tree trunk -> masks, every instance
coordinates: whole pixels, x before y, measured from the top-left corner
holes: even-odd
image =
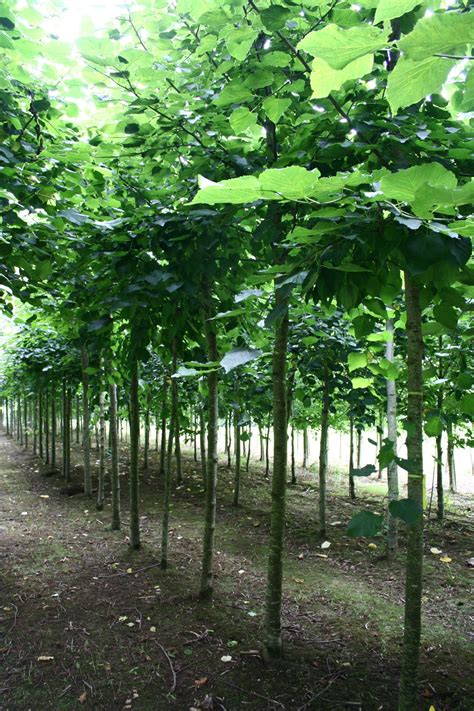
[[[164,476],[166,467],[166,426],[166,404],[167,390],[164,391],[161,419],[161,431],[160,454],[160,463],[159,472],[160,476]]]
[[[76,405],[76,427],[75,438],[76,444],[80,444],[80,398],[78,394],[77,394],[75,399]]]
[[[357,434],[357,468],[360,468],[361,462],[361,452],[362,436],[362,432],[361,428],[356,430]]]
[[[423,385],[422,372],[423,346],[420,298],[419,288],[414,284],[410,275],[405,272],[405,295],[407,318],[407,454],[411,464],[408,480],[408,497],[416,502],[422,511],[424,486],[423,475]],[[408,525],[406,572],[404,632],[399,700],[399,711],[415,711],[418,707],[418,674],[421,627],[422,577],[423,545],[423,517],[421,514],[415,523]]]
[[[63,417],[62,458],[62,471],[65,481],[69,483],[71,479],[70,458],[70,396],[67,382],[63,379],[63,389],[62,393],[63,399]]]
[[[455,494],[456,488],[456,476],[455,467],[454,452],[453,429],[452,422],[448,420],[447,431],[447,455],[449,478],[449,487],[451,492]]]
[[[178,400],[174,395],[175,378],[171,378],[171,407],[169,427],[168,442],[164,467],[164,488],[163,511],[162,527],[161,558],[160,565],[161,569],[166,570],[168,566],[168,553],[169,525],[171,494],[171,471],[173,448],[177,415]],[[172,374],[176,373],[177,365],[176,344],[173,340],[172,349]]]
[[[200,439],[200,452],[201,470],[204,489],[206,488],[206,442],[205,444],[206,437],[205,418],[204,413],[204,409],[201,405],[199,408],[199,423],[200,429],[199,433]]]
[[[326,478],[327,472],[328,450],[329,409],[330,404],[329,375],[326,369],[324,376],[322,399],[321,431],[320,442],[319,471],[319,521],[318,525],[319,535],[322,540],[326,537]]]
[[[266,651],[270,657],[280,657],[282,652],[281,627],[282,584],[283,578],[283,553],[285,522],[287,475],[287,385],[286,381],[288,330],[289,323],[287,302],[276,290],[276,304],[283,307],[284,313],[275,326],[275,338],[272,361],[273,407],[273,423],[274,429],[272,491],[272,504],[270,522],[269,548],[264,630]]]
[[[43,460],[44,456],[43,437],[44,424],[43,419],[43,392],[40,386],[39,395],[39,399],[38,422],[38,445],[39,457]]]
[[[226,443],[225,450],[227,454],[227,468],[231,469],[231,434],[230,419],[227,414],[225,421],[225,437]]]
[[[381,407],[379,410],[379,421],[377,430],[378,452],[380,452],[383,445],[383,410]],[[379,460],[378,465],[378,480],[382,479],[382,467]]]
[[[133,355],[130,367],[130,483],[130,547],[136,551],[140,548],[139,500],[139,486],[138,463],[139,449],[140,423],[138,381],[138,363],[135,355]]]
[[[51,467],[54,469],[56,466],[56,457],[57,435],[56,407],[56,392],[55,387],[56,386],[52,385],[51,390]]]
[[[270,465],[269,454],[270,429],[270,425],[269,424],[266,429],[265,448],[265,477],[269,479],[269,469]]]
[[[295,457],[295,435],[294,426],[292,426],[291,429],[291,482],[293,485],[296,484],[296,480]]]
[[[437,520],[442,522],[444,518],[444,497],[443,474],[443,464],[442,431],[436,438],[436,451],[437,495]],[[443,390],[442,385],[439,385],[437,392],[437,407],[439,416],[441,416],[443,405]],[[439,356],[438,365],[438,379],[442,380],[444,376],[444,370],[441,356]],[[443,343],[442,336],[439,336],[438,341],[439,350],[441,351]]]
[[[91,469],[90,452],[91,448],[90,437],[90,422],[89,399],[88,390],[89,392],[89,376],[86,370],[89,364],[89,359],[86,346],[82,344],[81,351],[82,381],[83,390],[82,395],[83,423],[82,440],[84,467],[84,492],[86,496],[92,496],[92,486]]]
[[[235,507],[239,507],[240,486],[241,470],[241,428],[239,424],[240,410],[236,409],[234,412],[234,431],[235,453],[234,489],[233,496],[233,504]]]
[[[143,469],[148,470],[149,449],[150,441],[150,397],[147,393],[145,415],[145,419],[144,426],[145,424],[144,450]]]
[[[10,430],[9,409],[9,401],[7,397],[5,400],[5,411],[6,431],[6,435],[9,436],[10,434]]]
[[[248,445],[246,463],[246,471],[248,474],[249,470],[250,464],[251,451],[252,431],[252,425],[250,422],[248,432],[249,437],[248,440]]]
[[[109,383],[109,423],[110,435],[111,457],[111,483],[112,505],[112,522],[111,526],[112,530],[119,530],[121,525],[120,514],[120,487],[119,464],[119,454],[117,428],[117,387],[115,383]]]
[[[102,381],[99,384],[100,389],[99,396],[99,465],[98,488],[96,508],[100,511],[103,510],[104,504],[105,466],[106,425],[105,424],[105,400]]]
[[[303,430],[303,461],[302,465],[305,470],[307,469],[308,461],[308,431],[306,427]]]
[[[216,497],[218,458],[217,449],[218,427],[218,371],[211,371],[208,375],[208,407],[207,430],[208,434],[207,453],[207,469],[205,515],[200,593],[200,598],[205,600],[211,598],[213,593],[213,558],[216,510]],[[206,301],[204,311],[204,326],[207,344],[209,362],[216,362],[218,359],[217,338],[215,322],[210,320],[213,315],[213,309],[209,287],[205,284],[204,293]]]
[[[355,492],[355,486],[353,473],[354,467],[354,425],[352,415],[350,418],[350,434],[349,457],[349,496],[351,500],[355,500],[356,497]]]
[[[259,424],[258,426],[259,436],[260,452],[259,461],[262,462],[265,460],[265,446],[263,432],[261,425]]]
[[[389,441],[392,442],[395,456],[397,452],[397,401],[396,384],[395,380],[390,380],[386,379],[387,405],[387,436]],[[388,510],[387,515],[388,522],[387,539],[387,558],[392,559],[395,555],[398,544],[398,519],[393,517]],[[396,460],[392,459],[389,463],[387,469],[388,497],[388,503],[398,500],[399,493],[398,486],[398,469]],[[391,339],[387,342],[385,357],[390,363],[394,363],[394,324],[393,319],[386,320],[386,329],[391,335]]]
[[[182,463],[180,441],[180,428],[179,405],[178,380],[175,377],[172,381],[171,389],[172,397],[172,406],[176,414],[174,425],[175,454],[176,470],[176,480],[178,485],[182,484],[183,480],[182,469]]]
[[[25,449],[29,448],[28,447],[28,403],[27,396],[25,396],[23,400],[23,407],[24,429],[24,437]]]

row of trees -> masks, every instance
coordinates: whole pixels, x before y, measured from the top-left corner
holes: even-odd
[[[281,655],[282,565],[288,461],[288,422],[303,428],[315,422],[320,430],[319,487],[319,529],[324,536],[328,424],[344,414],[356,434],[383,411],[388,423],[379,446],[379,462],[389,472],[389,550],[396,548],[396,518],[408,523],[406,609],[399,709],[415,709],[421,614],[424,474],[422,433],[437,437],[439,463],[442,432],[447,430],[452,447],[474,411],[469,294],[472,287],[470,206],[473,197],[471,140],[472,78],[468,49],[474,38],[474,15],[459,1],[445,10],[441,2],[412,2],[302,2],[180,0],[174,5],[145,1],[116,20],[101,39],[85,37],[78,42],[82,60],[71,62],[70,49],[54,37],[42,35],[33,1],[17,13],[15,2],[1,17],[2,170],[0,174],[4,307],[10,313],[14,298],[28,305],[26,337],[36,330],[47,336],[31,346],[45,353],[20,358],[25,378],[7,377],[4,393],[21,423],[21,395],[37,394],[36,433],[55,425],[56,396],[63,390],[63,466],[67,474],[71,404],[80,389],[82,405],[85,493],[91,494],[90,435],[95,416],[99,423],[99,447],[105,450],[105,396],[108,390],[111,451],[116,453],[116,396],[119,418],[128,417],[130,429],[130,544],[140,547],[138,504],[140,418],[147,434],[150,416],[160,419],[164,498],[162,564],[166,568],[172,456],[175,451],[179,480],[179,433],[197,414],[206,458],[204,537],[200,597],[212,596],[219,413],[231,413],[237,440],[249,421],[273,430],[272,501],[264,646],[271,657]],[[383,519],[361,511],[348,528],[356,536],[380,531]],[[397,465],[408,471],[408,498],[397,501]],[[350,459],[349,492],[355,495],[354,477],[372,472]],[[397,428],[406,429],[407,459],[398,457]],[[438,515],[443,517],[441,467],[438,482]],[[91,106],[81,103],[84,94],[96,102],[92,120]],[[102,505],[104,471],[101,467],[98,496]],[[238,456],[236,464],[236,504],[239,496]],[[26,405],[26,434],[31,419]]]

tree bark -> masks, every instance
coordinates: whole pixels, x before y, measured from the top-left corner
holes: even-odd
[[[173,390],[176,378],[172,378],[171,383],[171,408],[167,449],[164,467],[164,488],[163,511],[162,527],[161,558],[160,565],[161,569],[166,570],[168,566],[168,551],[169,529],[169,523],[171,499],[171,469],[176,420],[178,414],[177,410],[178,404],[177,398],[173,397]],[[172,349],[172,374],[176,373],[177,365],[176,344],[173,340]]]
[[[202,478],[204,489],[206,488],[206,432],[204,410],[202,404],[199,408],[199,425],[200,429],[199,433],[200,441],[200,454],[201,468]]]
[[[139,417],[138,366],[138,362],[134,354],[130,366],[130,547],[136,551],[140,548],[139,500],[139,479],[138,468],[140,424]]]
[[[395,380],[390,380],[386,379],[387,405],[387,435],[388,439],[393,445],[393,451],[396,456],[397,450],[397,401],[396,384]],[[387,535],[387,558],[392,559],[395,555],[398,544],[398,520],[387,511],[388,526]],[[399,493],[398,480],[398,469],[396,460],[392,459],[389,463],[387,469],[388,497],[388,503],[398,500]],[[394,363],[394,324],[393,319],[387,319],[386,324],[386,329],[391,335],[391,339],[387,342],[385,357],[390,363]]]
[[[355,500],[356,497],[355,492],[355,486],[353,473],[354,467],[354,427],[353,418],[351,415],[350,420],[350,434],[349,457],[349,496],[351,500]]]
[[[329,375],[326,369],[323,378],[324,376],[322,399],[321,433],[320,440],[319,471],[319,520],[318,525],[319,535],[322,540],[326,537],[326,478],[327,472],[328,450],[329,409],[330,405]]]
[[[109,423],[110,435],[111,457],[111,483],[112,505],[112,522],[111,526],[112,530],[119,530],[121,525],[120,508],[120,486],[119,463],[118,435],[117,430],[117,387],[115,383],[109,383]]]
[[[103,510],[104,504],[105,466],[105,451],[106,437],[105,414],[105,401],[102,383],[101,381],[99,384],[100,389],[99,396],[99,465],[98,488],[96,508],[100,511]]]
[[[307,469],[308,461],[308,431],[306,427],[303,430],[303,461],[302,465],[305,470]]]
[[[295,436],[294,425],[291,428],[291,456],[290,454],[291,460],[291,482],[293,485],[296,484],[296,480],[295,457]]]
[[[56,390],[54,385],[52,385],[51,392],[51,467],[54,469],[56,466],[56,457],[57,435],[57,427],[56,404]]]
[[[204,532],[200,591],[199,595],[202,600],[211,599],[213,592],[213,558],[216,515],[216,497],[218,458],[217,449],[218,427],[218,371],[211,371],[208,375],[208,408],[207,429],[208,433],[207,454],[207,471]],[[215,322],[210,320],[213,315],[213,310],[209,286],[204,284],[204,328],[207,342],[208,358],[209,362],[216,362],[218,358],[217,338]]]
[[[405,272],[405,295],[407,318],[407,453],[411,464],[408,479],[408,497],[416,502],[422,511],[424,486],[423,473],[423,387],[422,372],[423,346],[420,298],[419,288],[412,280],[411,276]],[[408,525],[406,571],[404,630],[399,700],[399,711],[415,711],[418,707],[418,673],[421,626],[422,578],[423,544],[423,518],[421,514],[415,523]]]
[[[235,453],[234,487],[233,498],[233,506],[238,507],[239,505],[241,470],[241,428],[239,424],[240,410],[236,409],[234,412],[234,431]]]
[[[280,657],[282,652],[281,627],[281,616],[283,569],[283,553],[286,505],[287,467],[287,386],[286,380],[288,332],[289,325],[288,304],[276,291],[276,305],[284,308],[283,314],[275,326],[275,337],[272,361],[274,442],[273,447],[272,502],[270,525],[269,548],[264,630],[266,651],[270,657]]]
[[[89,399],[88,390],[89,392],[89,376],[86,370],[89,364],[89,359],[86,346],[82,344],[81,351],[82,383],[83,389],[82,397],[83,419],[82,445],[83,449],[84,471],[84,491],[86,496],[92,496],[92,485],[91,470],[90,451],[91,447],[90,438],[90,422]]]
[[[452,422],[448,420],[447,431],[447,458],[448,462],[449,484],[450,491],[455,494],[456,488],[456,476],[454,454],[453,427]]]

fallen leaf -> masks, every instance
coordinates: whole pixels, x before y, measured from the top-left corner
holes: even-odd
[[[295,577],[294,581],[299,584],[303,584],[304,583],[304,579],[296,578]]]
[[[204,686],[208,682],[208,678],[206,677],[201,677],[203,678],[196,679],[194,682],[195,686],[198,688],[200,688]]]
[[[452,562],[452,558],[449,558],[451,557],[444,555],[446,556],[441,556],[439,560],[444,563],[448,563]]]
[[[150,628],[150,632],[154,633],[155,631],[156,633],[156,628],[155,626],[151,626]]]
[[[368,544],[368,548],[372,550],[373,550],[377,549],[377,545],[376,544],[371,542],[371,543]]]
[[[302,560],[304,559],[304,555],[305,554],[301,553],[298,555],[298,559]]]
[[[37,661],[52,661],[54,660],[54,656],[46,655],[40,655],[37,659]]]
[[[442,552],[443,551],[435,547],[431,547],[430,550],[430,552],[434,555],[440,555]]]
[[[42,494],[44,495],[40,495],[40,498],[45,499],[49,499],[49,495]]]
[[[328,541],[324,541],[321,545],[321,549],[328,549],[331,545],[332,544]]]
[[[323,558],[327,558],[329,557],[325,554],[321,554],[317,553],[315,555],[318,557]]]
[[[78,698],[78,700],[80,704],[84,704],[86,702],[87,696],[87,692],[84,691],[83,694],[82,692]]]
[[[126,570],[127,574],[132,574],[133,572],[132,568],[129,568]]]
[[[225,655],[221,657],[221,661],[225,663],[232,661],[232,656],[228,655]]]

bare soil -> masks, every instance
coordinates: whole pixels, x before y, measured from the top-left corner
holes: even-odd
[[[141,491],[142,550],[132,554],[127,548],[128,504],[126,476],[122,477],[123,530],[110,531],[110,504],[100,513],[84,495],[67,496],[61,493],[64,483],[60,475],[43,476],[38,460],[4,435],[0,437],[0,556],[2,567],[0,613],[2,667],[0,671],[0,709],[41,711],[78,709],[147,711],[165,709],[332,710],[395,710],[403,616],[403,544],[397,561],[389,565],[383,557],[383,539],[376,539],[375,549],[364,539],[352,540],[344,534],[348,520],[360,508],[382,511],[384,484],[360,485],[361,499],[351,503],[345,495],[345,483],[334,474],[328,504],[331,547],[322,549],[316,533],[317,492],[312,475],[298,471],[299,484],[289,487],[284,616],[285,658],[277,665],[267,665],[260,655],[270,497],[269,485],[256,461],[243,478],[241,508],[231,506],[232,472],[220,467],[215,596],[212,603],[199,603],[195,596],[198,587],[202,538],[203,498],[199,465],[190,458],[184,458],[185,485],[174,489],[170,539],[170,569],[164,573],[158,568],[162,495],[154,452],[149,470],[143,473]],[[444,527],[431,520],[426,526],[424,619],[419,710],[471,711],[474,707],[472,636],[473,611],[470,590],[474,499],[466,497],[452,502]],[[122,472],[128,468],[126,447],[122,453]],[[81,467],[76,466],[74,484],[80,483]],[[429,550],[439,548],[448,562]]]

